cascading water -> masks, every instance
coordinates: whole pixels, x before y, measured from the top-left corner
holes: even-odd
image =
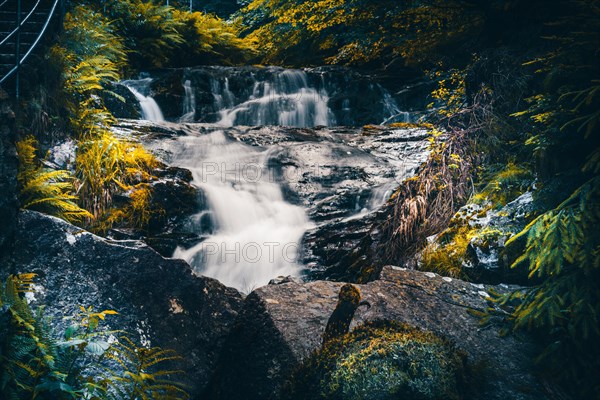
[[[229,89],[228,78],[224,78],[222,83],[218,81],[213,81],[212,87],[215,100],[215,106],[221,117],[219,123],[224,126],[247,125],[275,125],[305,127],[312,127],[320,125],[330,126],[335,124],[335,117],[328,106],[329,98],[325,90],[319,90],[309,86],[306,72],[301,70],[283,70],[270,80],[254,82],[252,93],[249,98],[236,104],[234,96]]]
[[[160,108],[154,99],[149,96],[151,77],[138,80],[132,80],[122,81],[121,84],[127,87],[138,100],[142,113],[143,119],[151,121],[160,122],[164,121],[164,117]]]
[[[196,103],[195,100],[195,96],[190,80],[186,80],[183,85],[184,90],[185,94],[183,105],[183,114],[179,121],[180,122],[193,122],[195,114],[195,107]]]
[[[280,185],[273,180],[267,168],[267,152],[229,139],[225,135],[223,131],[216,131],[206,135],[183,137],[177,140],[171,149],[174,164],[192,170],[195,184],[203,191],[207,199],[215,232],[198,245],[188,249],[177,248],[173,257],[185,259],[201,274],[215,278],[225,284],[245,291],[266,284],[274,277],[282,275],[297,275],[300,268],[296,262],[296,253],[303,234],[311,225],[303,208],[284,201]]]
[[[180,137],[166,145],[172,164],[192,171],[194,184],[201,190],[206,201],[199,213],[190,219],[191,231],[204,239],[191,248],[178,247],[172,257],[186,259],[198,273],[215,278],[225,284],[247,292],[281,275],[297,275],[303,267],[297,263],[296,258],[302,238],[312,224],[307,215],[317,221],[323,221],[315,207],[307,208],[289,203],[284,198],[280,179],[271,175],[271,161],[278,159],[271,154],[279,145],[268,141],[259,146],[245,145],[242,136],[236,137],[228,127],[272,125],[301,127],[332,126],[337,124],[358,125],[405,118],[393,98],[382,86],[364,77],[325,70],[293,70],[278,68],[253,68],[205,67],[185,70],[181,78],[181,86],[165,98],[179,101],[181,114],[169,115],[170,120],[188,123],[198,120],[215,123],[221,127],[212,126],[207,134],[201,134],[191,124],[177,129],[194,130],[190,135]],[[395,138],[390,138],[389,145],[384,139],[371,149],[366,149],[361,158],[350,158],[355,148],[347,147],[342,151],[337,148],[348,139],[342,134],[334,137],[327,133],[323,139],[335,141],[329,146],[319,148],[319,138],[305,149],[309,157],[306,165],[323,162],[327,169],[370,168],[368,163],[374,153],[382,153],[381,159],[387,159],[386,150],[394,146]],[[387,179],[373,179],[376,187],[358,191],[353,209],[343,213],[349,219],[357,219],[378,208],[387,200],[397,184],[390,174]],[[163,121],[163,115],[158,105],[150,95],[151,78],[123,82],[139,101],[144,120]],[[332,179],[318,174],[309,179],[326,184]],[[334,193],[343,193],[347,189],[343,179]],[[397,171],[412,169],[397,161]],[[347,155],[349,163],[360,163],[362,167],[347,165],[343,160]],[[353,140],[358,148],[362,139],[359,135]],[[386,168],[378,164],[374,169],[381,172]],[[322,155],[338,153],[343,158]],[[170,104],[165,110],[178,110]]]
[[[394,122],[401,122],[408,123],[412,122],[411,119],[410,113],[405,111],[401,111],[396,102],[389,92],[381,88],[383,96],[383,103],[386,113],[391,115],[380,124],[383,125]]]
[[[191,94],[195,94],[196,106],[195,120],[199,122],[219,123],[225,127],[241,125],[252,126],[265,125],[306,127],[343,125],[350,126],[362,126],[366,124],[376,124],[396,115],[400,111],[394,99],[383,86],[375,82],[372,78],[344,69],[319,68],[309,69],[285,69],[277,67],[199,67],[183,70],[179,79],[183,82],[190,81],[192,92],[186,90],[184,102],[188,102]]]

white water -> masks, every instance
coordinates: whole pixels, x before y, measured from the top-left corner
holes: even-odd
[[[251,95],[248,99],[236,104],[235,98],[229,88],[229,82],[227,78],[211,81],[211,89],[215,100],[214,104],[221,117],[219,123],[224,126],[247,125],[251,126],[264,125],[276,125],[301,127],[328,126],[335,125],[335,116],[328,106],[329,97],[325,90],[318,90],[309,86],[307,75],[304,70],[281,70],[273,79],[265,81],[255,81]]]
[[[272,179],[267,168],[268,152],[228,138],[222,130],[203,135],[192,135],[178,138],[170,149],[174,164],[192,171],[195,185],[201,189],[207,200],[207,207],[191,219],[199,232],[207,233],[203,226],[210,217],[214,230],[204,241],[189,249],[178,248],[172,257],[186,259],[198,273],[215,278],[225,284],[246,292],[266,284],[274,277],[299,274],[301,267],[296,261],[296,254],[305,231],[312,226],[303,208],[285,202],[279,184]],[[213,109],[219,116],[219,124],[227,127],[239,125],[273,125],[311,127],[320,125],[331,126],[336,124],[336,118],[329,106],[329,98],[323,75],[317,87],[311,87],[306,71],[281,69],[259,80],[253,74],[249,75],[246,89],[239,89],[240,79],[236,79],[235,94],[230,88],[230,78],[222,75],[210,76],[208,83],[213,99]],[[164,117],[158,105],[150,95],[151,78],[121,82],[134,94],[140,105],[144,120],[163,121]],[[360,197],[356,201],[356,215],[349,218],[357,218],[380,207],[389,197],[394,187],[394,182],[389,182],[374,189],[367,204],[360,210]],[[195,92],[191,79],[184,79],[182,85],[185,92],[179,122],[194,122],[197,108]],[[379,85],[371,84],[370,89],[381,93],[381,104],[385,115],[391,116],[388,120],[396,120],[402,113],[389,93]],[[341,103],[342,119],[354,112],[347,97]],[[335,88],[330,87],[332,96],[338,96]]]
[[[144,78],[146,79],[122,81],[121,83],[127,87],[134,95],[138,101],[142,112],[143,119],[151,121],[160,122],[164,121],[164,117],[160,108],[156,102],[151,96],[147,96],[141,93],[149,91],[149,86],[152,80],[151,78]]]
[[[384,89],[380,86],[383,97],[383,102],[385,113],[391,115],[380,124],[383,125],[394,122],[401,122],[408,123],[412,122],[410,113],[406,111],[401,111],[396,102],[389,92]]]
[[[256,287],[264,285],[277,276],[297,275],[301,267],[296,262],[296,255],[302,236],[311,224],[303,208],[286,202],[279,186],[271,177],[266,167],[267,152],[228,139],[221,130],[206,135],[180,137],[172,150],[175,164],[192,171],[195,185],[202,189],[208,201],[213,224],[216,228],[215,233],[199,244],[187,250],[178,247],[173,256],[187,260],[198,273],[215,278],[225,284],[246,292]]]
[[[183,114],[179,121],[180,122],[193,122],[194,120],[196,103],[195,99],[195,95],[192,87],[191,86],[191,80],[186,80],[183,85],[185,94],[183,105]]]

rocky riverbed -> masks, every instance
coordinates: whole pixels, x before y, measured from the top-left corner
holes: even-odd
[[[72,315],[80,305],[117,310],[120,314],[107,321],[110,328],[125,331],[143,343],[175,349],[185,357],[181,367],[186,373],[185,379],[193,398],[252,399],[276,398],[289,376],[311,353],[319,348],[327,322],[336,304],[341,282],[316,281],[307,283],[291,282],[262,287],[245,296],[213,279],[199,276],[183,261],[164,258],[141,242],[103,239],[53,217],[29,211],[20,212],[15,239],[15,250],[1,261],[12,273],[31,272],[38,274],[31,305],[44,304],[57,327],[62,324],[62,317]],[[389,266],[384,268],[378,280],[365,285],[356,285],[369,307],[359,307],[351,326],[374,320],[393,320],[432,332],[450,340],[465,356],[467,370],[472,371],[473,399],[546,399],[532,372],[531,355],[536,347],[526,338],[502,337],[496,326],[482,327],[470,310],[481,311],[490,305],[487,298],[491,291],[503,293],[516,287],[479,285],[425,273]]]
[[[219,175],[220,180],[229,179],[239,193],[244,182],[259,180],[279,185],[284,202],[303,208],[310,223],[302,229],[302,239],[299,244],[298,261],[305,273],[326,276],[327,267],[347,253],[372,229],[377,215],[400,182],[414,174],[418,167],[428,156],[428,130],[424,128],[399,128],[372,126],[362,128],[322,127],[314,129],[271,126],[226,128],[212,124],[153,123],[145,121],[121,120],[115,129],[119,134],[139,140],[172,167],[190,167],[193,160],[205,160],[196,168],[200,203],[196,214],[177,227],[176,232],[182,239],[180,245],[187,248],[209,237],[216,229],[213,209],[206,200],[206,190],[212,190],[203,182],[208,175]],[[260,159],[241,158],[228,162],[226,169],[223,159],[206,159],[204,154],[179,156],[195,147],[209,146],[208,143],[193,142],[216,132],[223,135],[224,143],[238,143],[243,152],[255,152],[261,155]],[[160,241],[153,238],[150,243],[158,246]],[[196,234],[197,241],[190,240]]]

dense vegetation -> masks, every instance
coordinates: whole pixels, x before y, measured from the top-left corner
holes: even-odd
[[[298,66],[340,63],[390,74],[418,70],[438,84],[431,96],[433,112],[428,122],[439,127],[432,136],[432,154],[415,177],[403,183],[390,201],[390,217],[383,228],[386,238],[378,250],[383,262],[397,264],[419,256],[420,268],[467,279],[475,279],[465,267],[470,242],[506,241],[503,255],[520,281],[532,288],[493,299],[505,309],[505,320],[513,330],[531,330],[545,346],[539,357],[546,379],[562,383],[566,391],[581,398],[594,398],[600,390],[595,375],[600,368],[600,234],[597,228],[600,217],[600,134],[600,3],[596,0],[517,1],[433,0],[400,2],[391,0],[248,0],[229,22],[214,16],[137,0],[121,0],[98,5],[94,0],[73,5],[64,20],[64,30],[50,54],[60,74],[59,114],[69,119],[64,128],[79,144],[73,171],[47,171],[42,166],[34,138],[26,137],[18,144],[21,167],[19,178],[22,206],[51,213],[101,232],[118,224],[141,228],[147,223],[150,188],[158,162],[140,146],[117,137],[109,130],[114,120],[101,99],[105,96],[120,97],[109,90],[111,82],[147,69],[207,64],[237,64],[251,62]],[[515,223],[502,230],[492,230],[469,222],[493,212],[498,212],[527,192],[534,201],[522,227]],[[318,382],[340,397],[339,374]],[[121,205],[113,202],[118,193],[129,199]],[[387,333],[394,341],[403,332]],[[436,239],[428,244],[426,238],[435,234]]]
[[[109,129],[116,121],[103,103],[107,96],[119,101],[125,100],[111,90],[112,83],[140,71],[169,66],[223,63],[230,64],[243,62],[255,52],[252,40],[238,38],[236,27],[214,16],[198,12],[192,13],[171,7],[135,0],[126,0],[101,4],[95,2],[73,2],[64,19],[63,30],[56,44],[50,49],[51,71],[59,71],[53,83],[47,84],[54,92],[42,91],[44,100],[35,98],[31,105],[49,103],[48,97],[60,99],[59,103],[49,107],[50,111],[31,106],[28,111],[39,123],[31,126],[33,134],[49,129],[48,113],[62,115],[69,123],[54,128],[62,129],[78,143],[73,171],[48,172],[33,166],[39,163],[35,140],[27,138],[19,144],[22,156],[23,207],[50,212],[99,232],[106,232],[110,227],[121,226],[144,229],[150,218],[151,183],[155,178],[152,172],[161,165],[140,146],[117,137]],[[115,197],[128,200],[116,203]],[[47,196],[44,192],[53,192],[55,196]]]
[[[0,340],[0,387],[2,398],[13,399],[164,399],[184,399],[189,397],[176,378],[180,371],[167,369],[170,364],[180,358],[173,351],[139,346],[121,332],[105,330],[102,324],[106,317],[117,314],[115,310],[94,311],[92,307],[81,307],[78,314],[67,318],[68,326],[60,335],[52,328],[51,322],[43,313],[43,308],[33,311],[23,294],[34,293],[34,274],[24,274],[17,276],[11,275],[0,286],[0,328],[3,334]],[[121,335],[117,340],[114,335]]]
[[[404,183],[395,196],[394,217],[385,228],[389,238],[381,248],[386,262],[400,264],[424,247],[426,237],[451,226],[422,252],[421,267],[448,275],[470,278],[464,267],[469,243],[507,240],[504,255],[520,277],[529,277],[536,287],[499,300],[508,309],[514,328],[537,331],[547,346],[540,359],[549,375],[565,384],[568,390],[587,398],[599,392],[591,371],[598,371],[600,324],[599,292],[600,272],[600,244],[596,224],[600,215],[598,181],[600,96],[599,84],[600,4],[593,0],[537,2],[430,1],[410,2],[347,0],[310,1],[253,0],[236,15],[244,27],[244,34],[260,42],[264,62],[298,65],[329,63],[373,67],[386,66],[386,74],[396,69],[421,68],[438,81],[438,89],[431,94],[438,111],[437,124],[444,126],[450,137],[433,144],[434,152],[417,177]],[[515,223],[504,231],[492,230],[469,222],[492,211],[496,212],[529,190],[534,196],[524,228]],[[452,216],[467,201],[473,204],[458,215]]]

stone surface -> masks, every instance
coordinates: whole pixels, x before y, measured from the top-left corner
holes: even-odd
[[[362,296],[372,307],[360,306],[356,312],[352,325],[354,327],[366,321],[386,319],[408,324],[424,330],[428,330],[448,339],[467,355],[467,364],[475,371],[478,389],[474,398],[484,400],[503,399],[545,399],[541,387],[532,374],[532,357],[535,347],[530,342],[511,336],[501,337],[496,326],[481,328],[478,318],[468,313],[468,309],[483,310],[488,306],[486,299],[491,286],[477,285],[436,275],[387,266],[383,269],[380,280],[359,286]],[[256,290],[248,296],[227,344],[216,374],[208,391],[207,398],[233,399],[276,399],[284,382],[306,357],[319,348],[328,319],[334,309],[342,282],[316,281],[302,284],[292,283],[266,286]],[[494,291],[503,292],[509,290],[508,286],[495,286]]]
[[[163,161],[172,165],[172,152],[177,148],[179,138],[186,135],[202,135],[215,130],[224,130],[228,138],[263,150],[267,156],[268,179],[278,182],[281,186],[286,201],[306,207],[308,216],[316,225],[305,234],[302,248],[301,261],[313,278],[349,279],[347,267],[353,263],[359,243],[362,249],[380,233],[374,226],[386,216],[378,212],[402,180],[413,175],[418,167],[428,157],[428,130],[418,128],[403,129],[381,126],[372,126],[363,128],[323,127],[313,129],[271,126],[226,128],[212,124],[154,123],[146,121],[120,120],[115,129],[119,135],[137,138]],[[188,248],[191,242],[187,238],[200,234],[192,228],[193,222],[177,231],[183,235],[181,245]],[[172,242],[165,248],[172,249],[177,239],[171,236]]]
[[[18,206],[17,197],[17,183],[16,179],[17,173],[18,163],[15,145],[16,130],[15,127],[15,115],[10,107],[10,99],[7,93],[0,88],[0,194],[0,255],[11,245],[11,238],[14,228]]]
[[[30,211],[22,211],[19,216],[13,254],[3,259],[2,263],[13,273],[32,272],[38,274],[34,304],[45,304],[47,315],[53,316],[53,325],[60,331],[65,323],[61,317],[76,315],[79,306],[93,306],[95,310],[114,309],[120,314],[106,319],[110,328],[124,330],[132,339],[155,346],[174,349],[185,358],[182,367],[191,394],[196,395],[203,390],[208,381],[223,345],[242,304],[242,296],[234,289],[228,288],[213,279],[193,275],[189,266],[181,260],[166,259],[138,241],[110,241],[98,237],[56,218]]]
[[[190,171],[182,168],[164,166],[153,173],[158,179],[152,183],[152,194],[150,202],[151,217],[143,239],[147,243],[165,257],[171,257],[178,243],[187,247],[197,243],[200,239],[199,235],[188,229],[188,218],[196,212],[203,201],[202,193],[191,184],[192,178]]]
[[[495,284],[501,282],[531,285],[532,281],[528,277],[528,271],[525,264],[522,268],[511,268],[511,266],[524,249],[526,237],[506,248],[505,243],[513,236],[524,228],[535,216],[537,212],[535,208],[531,192],[526,192],[504,206],[498,210],[493,209],[482,212],[480,206],[470,204],[463,207],[459,212],[467,216],[469,225],[480,230],[479,234],[471,240],[467,249],[466,259],[463,265],[464,272],[472,281]]]
[[[361,126],[367,124],[378,124],[384,122],[404,122],[415,121],[425,114],[417,110],[426,110],[428,92],[434,84],[428,80],[413,82],[407,81],[408,76],[384,77],[378,72],[359,71],[339,66],[323,66],[303,69],[305,82],[311,88],[327,94],[327,105],[338,126]],[[194,96],[195,110],[193,121],[200,122],[213,123],[221,120],[220,110],[241,104],[256,98],[258,88],[265,83],[274,88],[284,80],[289,79],[288,84],[295,85],[294,79],[281,73],[295,71],[271,66],[266,67],[250,66],[233,67],[217,66],[199,66],[201,67],[169,69],[152,72],[150,91],[168,121],[178,121],[183,115],[185,98],[184,82],[189,81]],[[129,109],[118,102],[108,101],[107,106],[114,115],[125,118],[133,118],[127,115]],[[249,124],[243,120],[236,124]]]
[[[130,118],[134,119],[141,118],[141,110],[135,95],[124,85],[117,83],[112,83],[110,90],[115,94],[107,93],[103,95],[103,100],[106,106],[111,112],[115,118]],[[114,94],[120,96],[121,98],[116,97]]]

